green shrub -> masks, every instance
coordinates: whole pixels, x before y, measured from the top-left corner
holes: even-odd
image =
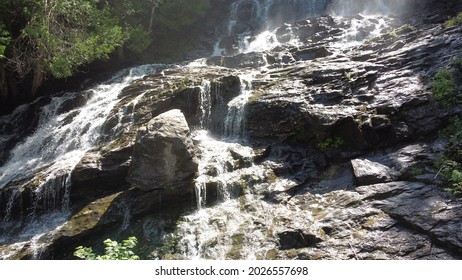
[[[449,121],[449,125],[443,130],[441,131],[440,136],[447,139],[448,143],[447,153],[450,159],[458,161],[462,161],[462,117],[454,117]]]
[[[452,27],[458,25],[462,23],[462,12],[461,12],[456,15],[456,16],[449,19],[444,23],[444,27],[447,28]]]
[[[74,256],[79,258],[87,260],[137,260],[141,259],[131,250],[137,245],[137,238],[132,236],[125,240],[124,239],[120,245],[117,241],[113,241],[110,239],[108,239],[103,242],[105,247],[105,255],[97,255],[94,253],[92,248],[80,246],[75,249]]]
[[[435,99],[441,102],[444,106],[448,107],[457,103],[457,94],[456,96],[457,87],[453,75],[451,71],[446,69],[440,69],[437,73],[433,79],[432,86]]]
[[[334,149],[338,148],[343,144],[343,140],[342,139],[338,137],[334,138],[328,137],[330,138],[327,138],[323,141],[319,143],[316,145],[320,150],[324,152],[328,150],[329,149]]]
[[[441,131],[440,136],[444,138],[448,141],[447,147],[445,152],[446,154],[445,159],[440,165],[440,171],[444,180],[445,180],[446,186],[445,190],[446,190],[456,196],[462,196],[462,117],[455,117],[450,120],[448,127]]]
[[[457,196],[461,196],[462,194],[462,172],[461,170],[453,169],[450,175],[449,182],[450,184],[446,191],[448,191],[454,195]]]
[[[445,190],[455,196],[462,196],[462,168],[461,164],[455,161],[449,159],[445,159],[442,164],[439,172],[442,176],[445,182]]]
[[[462,71],[462,57],[460,57],[458,58],[452,62],[452,66],[453,66],[461,71]]]
[[[411,168],[411,173],[414,177],[415,176],[423,175],[425,172],[424,168],[420,166],[415,166]]]

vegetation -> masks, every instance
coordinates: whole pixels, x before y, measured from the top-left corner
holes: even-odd
[[[449,19],[444,23],[444,27],[447,28],[452,27],[458,25],[462,23],[462,12],[459,12],[456,16]]]
[[[79,258],[87,260],[137,260],[141,259],[131,250],[137,246],[137,238],[132,236],[125,240],[123,240],[121,244],[116,241],[112,241],[111,239],[108,239],[103,242],[105,247],[105,255],[97,255],[94,253],[92,248],[80,246],[76,248],[76,250],[73,255]]]
[[[460,57],[456,59],[452,62],[452,66],[458,69],[460,70],[458,71],[462,71],[462,57]]]
[[[320,150],[324,152],[330,149],[334,149],[338,148],[343,144],[343,140],[339,137],[334,138],[328,137],[330,138],[327,138],[323,141],[319,143],[316,145]]]
[[[443,178],[446,182],[446,190],[454,195],[458,196],[462,196],[462,116],[451,118],[449,126],[441,132],[441,136],[447,139],[448,143],[444,160],[439,164],[441,174]]]
[[[154,44],[162,42],[162,34],[170,35],[172,31],[193,23],[209,8],[209,0],[188,1],[184,0],[112,0],[0,0],[0,102],[17,97],[22,92],[28,92],[29,97],[34,95],[43,82],[50,77],[65,78],[74,75],[80,67],[95,61],[108,59],[111,55],[116,54],[123,60],[125,50],[133,55],[143,53]],[[19,84],[22,88],[18,89]]]
[[[417,176],[422,175],[425,173],[425,169],[421,166],[415,166],[411,168],[411,173],[413,176]]]
[[[440,69],[437,73],[433,79],[432,86],[434,92],[434,96],[436,100],[440,101],[444,106],[448,107],[457,103],[458,98],[457,93],[457,86],[453,74],[450,70],[446,69]]]
[[[413,26],[409,24],[405,24],[399,27],[389,29],[386,34],[380,35],[366,40],[365,43],[367,44],[380,42],[381,41],[390,39],[394,41],[401,35],[418,30]]]

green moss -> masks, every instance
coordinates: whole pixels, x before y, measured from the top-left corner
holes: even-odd
[[[88,230],[98,226],[101,218],[105,215],[112,203],[121,193],[121,192],[99,199],[89,204],[76,214],[60,229],[60,233],[64,236],[75,236],[83,233]]]
[[[444,27],[447,28],[452,27],[458,25],[462,23],[462,12],[459,12],[457,15],[449,19],[444,23]]]
[[[277,85],[277,82],[275,81],[269,83],[259,87],[259,88],[254,90],[248,101],[249,105],[250,104],[257,102],[263,96],[267,93],[265,92],[269,92],[271,88]]]
[[[231,249],[227,252],[226,257],[228,259],[237,260],[242,258],[243,242],[244,244],[245,238],[245,234],[241,232],[238,232],[231,237],[232,244]]]
[[[127,134],[120,137],[115,140],[114,140],[102,148],[102,149],[103,154],[110,153],[108,152],[116,151],[129,146],[132,145],[134,140],[135,136],[127,135]]]
[[[365,43],[365,44],[369,44],[378,42],[383,40],[385,38],[382,36],[377,36],[366,40]]]

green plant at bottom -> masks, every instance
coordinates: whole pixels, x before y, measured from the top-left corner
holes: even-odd
[[[133,236],[119,243],[116,241],[112,241],[111,239],[107,239],[103,242],[105,247],[105,255],[96,255],[91,247],[86,247],[80,246],[75,249],[74,256],[79,258],[87,260],[138,260],[141,258],[135,254],[132,249],[137,246],[138,242],[136,237]]]

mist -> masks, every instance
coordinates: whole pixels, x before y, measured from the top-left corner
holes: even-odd
[[[417,0],[332,0],[326,10],[328,14],[335,16],[348,16],[355,15],[359,13],[366,15],[385,15],[392,14],[397,15],[405,13],[414,6],[414,4],[418,2]]]

